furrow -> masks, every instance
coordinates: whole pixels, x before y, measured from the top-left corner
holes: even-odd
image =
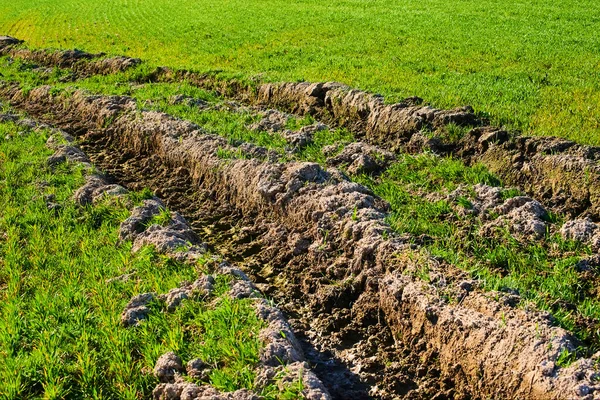
[[[258,266],[274,268],[280,279],[277,290],[299,298],[316,324],[323,321],[323,315],[335,312],[341,318],[323,330],[329,338],[330,350],[347,363],[349,370],[358,371],[367,364],[346,346],[350,343],[354,350],[365,344],[358,340],[334,344],[336,337],[351,337],[345,325],[354,326],[360,334],[377,324],[378,316],[382,316],[381,327],[391,330],[397,349],[406,349],[427,365],[439,368],[438,382],[450,382],[446,396],[480,398],[583,399],[600,398],[594,366],[596,358],[578,360],[565,369],[556,363],[563,351],[575,352],[576,344],[565,330],[553,326],[547,314],[516,309],[498,293],[483,294],[453,276],[451,271],[395,236],[385,221],[387,207],[364,187],[349,181],[333,168],[325,172],[318,164],[297,162],[277,163],[252,159],[221,159],[218,152],[236,150],[223,138],[206,134],[197,126],[161,113],[138,110],[133,99],[125,97],[90,96],[78,90],[70,97],[53,95],[50,86],[25,92],[14,86],[3,85],[0,93],[15,106],[79,135],[96,135],[134,157],[152,157],[153,163],[175,169],[187,176],[192,187],[206,196],[204,201],[219,205],[225,204],[240,214],[254,232],[259,232]],[[346,89],[336,86],[329,88],[300,84],[302,95],[314,101],[339,98]],[[370,392],[377,397],[429,398],[418,388],[388,386],[385,393]],[[424,267],[441,278],[436,281],[424,282],[417,273]],[[268,95],[261,87],[255,100],[277,98],[275,88]],[[372,373],[369,378],[372,389],[385,378]],[[444,295],[450,287],[460,301],[449,301]],[[446,120],[451,115],[440,111],[431,118]],[[403,355],[397,353],[392,361],[401,363]],[[384,109],[389,109],[380,100],[370,99]],[[337,398],[343,398],[344,393],[337,391]],[[299,108],[307,102],[297,102]]]

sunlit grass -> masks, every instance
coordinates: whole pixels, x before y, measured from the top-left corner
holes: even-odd
[[[0,32],[26,39],[32,46],[80,49],[141,57],[152,64],[199,70],[221,70],[247,77],[258,75],[267,80],[333,80],[389,96],[390,101],[417,94],[440,108],[472,104],[477,111],[490,115],[493,123],[520,129],[527,133],[556,135],[598,145],[599,92],[600,38],[596,33],[600,30],[600,3],[592,0],[551,2],[539,0],[525,2],[460,0],[406,1],[381,0],[377,1],[339,0],[324,2],[305,0],[291,3],[280,0],[243,1],[233,0],[219,2],[174,0],[169,2],[153,0],[82,1],[78,0],[49,1],[18,0],[0,3]]]

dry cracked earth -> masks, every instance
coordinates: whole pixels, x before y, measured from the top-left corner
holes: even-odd
[[[101,185],[117,184],[134,191],[146,187],[187,220],[196,237],[248,276],[256,289],[279,305],[297,339],[298,361],[305,361],[325,388],[312,398],[359,399],[600,399],[596,354],[584,354],[565,367],[556,364],[564,349],[574,352],[581,345],[571,333],[557,326],[547,312],[517,307],[518,293],[487,293],[465,272],[419,250],[421,244],[393,231],[387,221],[390,206],[372,191],[348,178],[348,173],[380,174],[400,153],[418,154],[425,152],[456,158],[468,165],[482,163],[507,185],[521,189],[526,195],[503,200],[499,188],[477,185],[471,211],[483,214],[490,210],[501,217],[488,221],[487,230],[501,222],[515,233],[535,237],[549,230],[546,215],[550,212],[563,214],[570,220],[560,228],[565,237],[590,243],[593,249],[600,247],[600,231],[595,223],[600,220],[600,149],[555,138],[523,137],[486,124],[468,107],[443,111],[422,104],[422,99],[411,98],[397,104],[386,104],[382,98],[335,83],[259,83],[252,86],[210,75],[159,67],[134,83],[185,81],[218,94],[233,108],[243,108],[262,116],[253,129],[281,133],[292,156],[283,162],[265,148],[247,143],[234,143],[195,124],[161,112],[146,110],[130,97],[97,95],[78,90],[67,96],[45,86],[25,89],[15,82],[0,81],[0,98],[18,112],[27,114],[28,124],[47,124],[75,138],[77,145],[106,176]],[[13,38],[0,37],[0,54],[36,63],[40,74],[57,67],[69,71],[68,80],[116,73],[137,66],[142,61],[123,57],[110,58],[78,51],[29,50]],[[310,142],[317,131],[342,127],[353,133],[357,141],[327,159],[327,165],[293,159],[294,151]],[[425,134],[450,125],[473,127],[458,140]],[[310,116],[317,122],[296,130],[285,128],[286,118]],[[69,146],[58,149],[55,158],[69,158]],[[172,101],[192,103],[196,100],[181,97]],[[427,266],[429,279],[422,278],[422,267]],[[224,151],[241,157],[223,158]]]

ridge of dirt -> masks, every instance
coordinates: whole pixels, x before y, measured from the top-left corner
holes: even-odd
[[[447,110],[438,109],[422,104],[422,99],[413,97],[396,104],[386,104],[383,97],[358,90],[336,82],[311,83],[307,82],[259,83],[255,86],[245,84],[237,80],[225,80],[212,75],[160,68],[148,76],[149,81],[176,81],[184,79],[202,88],[213,90],[226,97],[232,97],[244,102],[281,109],[299,115],[310,115],[334,127],[343,127],[353,132],[358,139],[389,150],[417,153],[427,150],[444,155],[450,155],[464,160],[467,164],[482,163],[508,184],[518,186],[528,194],[544,201],[545,205],[570,217],[588,216],[596,221],[600,220],[600,167],[598,163],[600,147],[580,145],[568,140],[551,137],[533,137],[511,134],[501,128],[488,126],[468,106]],[[449,124],[466,127],[473,127],[462,139],[450,140],[443,138],[443,132]]]
[[[55,67],[72,69],[73,73],[72,79],[78,79],[95,75],[106,75],[124,71],[140,64],[141,60],[137,58],[133,58],[122,56],[117,56],[104,58],[104,53],[94,54],[75,49],[71,50],[49,50],[45,49],[37,50],[32,50],[22,46],[22,41],[8,36],[0,36],[0,57],[5,55],[51,68]]]
[[[386,370],[361,375],[371,386],[371,394],[380,397],[432,398],[431,386],[437,384],[437,398],[595,399],[600,397],[595,364],[598,354],[589,359],[579,359],[566,369],[556,365],[561,353],[575,351],[576,345],[566,330],[554,327],[545,313],[513,309],[499,294],[481,293],[464,284],[461,274],[416,252],[394,235],[384,220],[386,206],[365,188],[349,181],[335,169],[325,171],[318,164],[293,162],[281,164],[250,159],[219,159],[218,149],[234,150],[223,138],[203,133],[199,127],[161,113],[137,110],[134,99],[120,96],[90,96],[78,90],[70,99],[52,95],[49,87],[41,87],[24,94],[18,87],[4,85],[0,93],[14,105],[42,119],[50,120],[72,134],[100,137],[135,158],[151,154],[156,167],[181,168],[193,186],[206,194],[206,200],[236,210],[259,239],[259,248],[253,251],[259,266],[272,268],[274,273],[254,272],[257,276],[275,276],[271,281],[285,297],[302,299],[285,310],[306,308],[313,325],[328,324],[323,330],[313,329],[313,333],[327,336],[320,340],[353,370],[370,369],[361,347],[377,336],[372,330],[384,331],[389,328],[396,346],[421,360],[420,368],[438,371],[439,375],[417,380],[427,373],[396,364],[400,371],[412,375],[399,386],[385,380]],[[418,275],[425,265],[430,275],[441,277],[426,283]],[[460,299],[457,303],[445,300],[449,291]],[[349,394],[331,391],[333,396],[341,398]],[[370,350],[376,359],[382,352]],[[393,362],[401,363],[401,358],[392,358]]]
[[[274,382],[275,377],[284,374],[281,384],[290,383],[297,379],[301,379],[303,386],[302,394],[309,400],[330,400],[330,395],[305,362],[302,350],[283,313],[264,299],[256,295],[257,289],[245,274],[225,261],[216,258],[213,274],[231,275],[235,280],[227,294],[236,299],[251,298],[257,315],[267,325],[258,333],[266,345],[260,351],[256,386],[260,389]],[[119,235],[122,240],[129,240],[133,242],[132,252],[139,251],[142,243],[155,246],[157,251],[183,261],[194,262],[206,251],[205,245],[199,242],[190,225],[178,212],[171,212],[169,223],[165,226],[147,224],[151,219],[165,210],[165,204],[155,197],[144,201],[141,206],[132,207],[132,215],[120,224]],[[153,398],[159,400],[178,400],[259,399],[258,395],[245,389],[230,393],[221,393],[210,385],[199,385],[187,381],[181,376],[186,373],[180,358],[172,352],[159,357],[154,371],[160,382],[153,391]],[[86,183],[73,194],[73,199],[80,205],[97,202],[107,196],[122,197],[128,192],[125,188],[108,182],[106,177],[94,171],[88,157],[74,141],[73,136],[54,128],[52,134],[45,145],[56,152],[46,160],[52,166],[66,162],[81,164],[86,168]],[[204,274],[192,283],[186,282],[164,294],[157,296],[153,293],[138,294],[127,304],[121,316],[121,322],[127,327],[135,325],[152,311],[146,306],[150,301],[158,299],[166,304],[168,312],[172,312],[181,305],[182,300],[193,297],[210,295],[214,288],[215,280],[212,275]],[[198,358],[187,363],[187,376],[205,376],[207,366]],[[241,286],[246,290],[235,290]]]
[[[600,222],[600,147],[580,145],[560,138],[522,136],[509,133],[501,128],[489,126],[468,106],[447,110],[438,109],[423,104],[423,99],[412,97],[395,104],[386,104],[382,96],[361,91],[336,82],[319,82],[247,83],[234,79],[223,79],[214,74],[204,74],[160,67],[142,79],[151,82],[173,82],[186,80],[197,86],[243,102],[285,110],[298,115],[310,115],[334,127],[343,127],[352,131],[359,140],[394,151],[420,152],[427,150],[460,158],[468,164],[482,163],[509,185],[517,186],[528,194],[538,199],[554,211],[570,217],[588,217]],[[140,63],[139,59],[123,57],[95,60],[99,56],[75,50],[64,51],[28,50],[21,47],[22,41],[4,35],[0,40],[0,55],[9,54],[46,65],[70,68],[81,77],[119,72]],[[472,128],[463,138],[451,140],[443,137],[443,132],[449,124]]]

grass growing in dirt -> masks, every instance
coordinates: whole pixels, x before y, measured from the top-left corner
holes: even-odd
[[[72,48],[142,57],[154,64],[201,70],[222,70],[248,77],[259,74],[266,80],[334,80],[389,96],[392,100],[417,94],[440,108],[468,104],[491,115],[492,121],[539,135],[553,134],[592,144],[599,144],[600,114],[600,36],[596,34],[600,29],[600,3],[592,0],[581,0],[512,2],[487,0],[475,2],[463,0],[403,1],[383,0],[372,2],[349,0],[284,2],[280,0],[210,2],[206,0],[190,1],[127,0],[84,2],[77,0],[49,1],[17,0],[0,4],[0,32],[25,39],[34,46]]]
[[[120,312],[132,296],[146,292],[164,293],[184,280],[192,281],[204,269],[202,260],[196,265],[187,265],[158,254],[150,247],[132,255],[130,243],[117,244],[118,224],[129,215],[122,201],[107,200],[97,205],[83,208],[76,206],[70,199],[72,192],[84,182],[81,168],[65,164],[52,171],[46,167],[45,160],[50,153],[45,147],[46,133],[26,133],[11,123],[2,123],[0,127],[0,286],[0,354],[3,361],[0,367],[0,398],[116,398],[131,399],[148,398],[157,382],[151,371],[158,357],[168,351],[174,351],[186,361],[198,356],[211,365],[210,383],[225,391],[252,387],[260,345],[257,333],[263,325],[248,302],[225,298],[187,301],[173,313],[164,313],[156,303],[148,320],[133,329],[120,326]],[[106,281],[124,274],[133,274],[129,280]],[[228,288],[222,278],[216,296]],[[49,209],[47,202],[57,203],[59,208]],[[271,390],[269,398],[277,398],[280,394]],[[140,194],[132,194],[132,200],[140,200]]]
[[[575,265],[590,251],[587,247],[563,240],[556,234],[548,234],[545,240],[525,242],[515,240],[507,231],[487,239],[478,233],[482,223],[475,218],[456,213],[456,206],[469,207],[468,198],[458,198],[455,204],[447,200],[428,200],[425,196],[434,192],[450,192],[460,184],[469,185],[483,183],[498,187],[502,182],[482,166],[477,165],[468,167],[458,160],[440,158],[432,155],[424,154],[418,156],[404,155],[380,177],[356,176],[353,179],[371,188],[376,194],[390,203],[392,211],[388,219],[392,228],[401,235],[408,234],[434,254],[447,262],[471,273],[474,278],[481,279],[486,290],[518,291],[524,299],[523,306],[529,302],[552,313],[560,325],[574,332],[587,344],[597,349],[600,339],[600,304],[595,293],[596,280],[584,279]],[[172,104],[173,95],[184,95],[194,101],[201,100],[212,106],[222,102],[212,94],[185,83],[134,85],[128,82],[139,70],[107,77],[92,77],[75,84],[96,93],[133,95],[142,106],[167,112],[197,123],[205,129],[229,139],[232,144],[249,142],[266,147],[277,152],[281,160],[294,159],[325,163],[322,146],[353,141],[352,135],[344,130],[318,132],[315,136],[315,143],[292,155],[285,153],[286,142],[277,134],[248,130],[247,125],[258,120],[252,112],[233,112],[227,109],[207,110],[193,104]],[[7,77],[33,86],[41,84],[28,66],[16,68],[7,68]],[[246,157],[241,152],[221,151],[221,158],[235,158]],[[291,119],[288,128],[296,128],[313,121]],[[516,189],[509,189],[504,192],[505,199],[520,194]],[[450,135],[461,135],[462,129],[450,127]],[[73,84],[57,84],[57,89],[68,90]],[[50,77],[50,81],[56,81],[56,77]]]
[[[543,240],[519,241],[507,231],[502,231],[493,237],[485,237],[478,232],[482,224],[475,217],[458,213],[456,207],[469,207],[468,199],[460,198],[453,202],[447,199],[429,200],[423,196],[436,192],[447,193],[462,185],[468,187],[480,183],[496,186],[500,186],[500,181],[483,167],[478,165],[468,167],[456,160],[425,154],[414,156],[404,155],[379,178],[364,176],[354,178],[369,187],[379,196],[389,202],[392,210],[388,218],[391,227],[400,234],[409,234],[435,256],[468,272],[483,283],[483,289],[519,293],[522,298],[521,305],[526,306],[528,302],[540,308],[551,312],[561,326],[573,332],[594,350],[600,348],[600,301],[595,293],[597,280],[585,280],[577,266],[582,257],[591,254],[586,246],[562,239],[559,234],[549,232]],[[508,198],[520,194],[517,190],[507,189],[502,196]]]

